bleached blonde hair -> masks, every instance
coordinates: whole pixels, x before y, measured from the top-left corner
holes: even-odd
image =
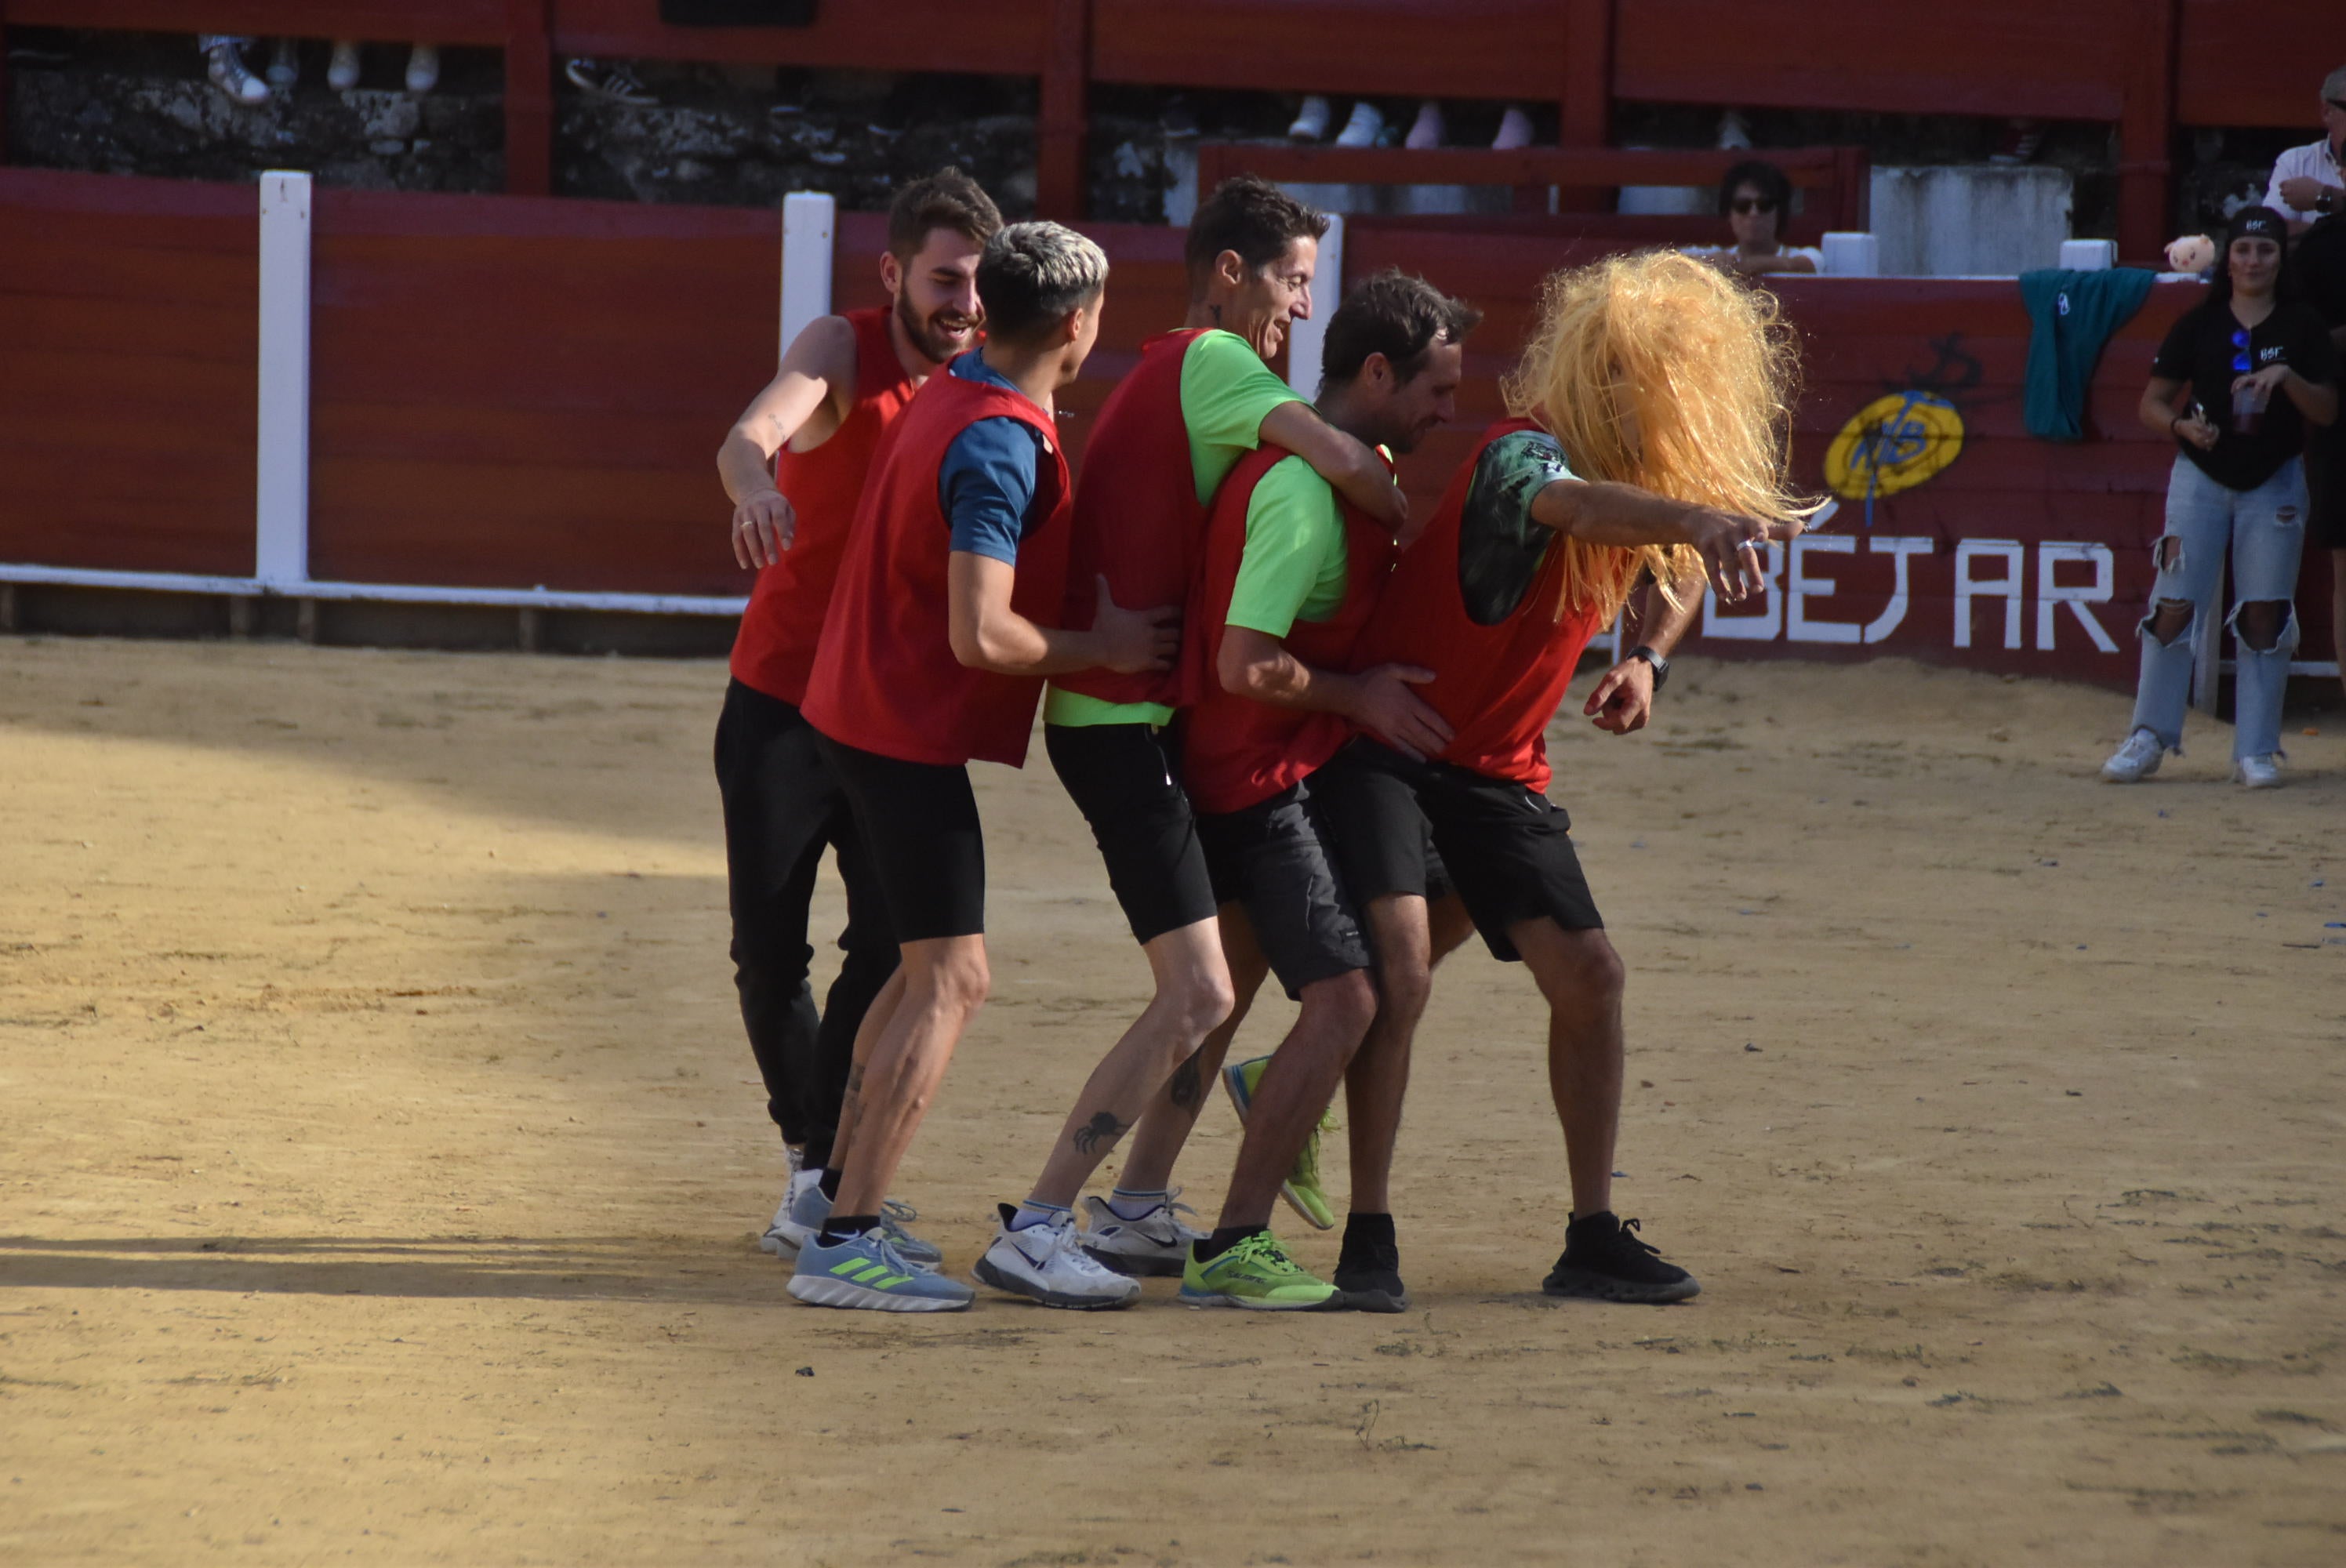
[[[1645,251],[1556,271],[1543,283],[1534,331],[1522,360],[1500,382],[1509,413],[1535,422],[1558,439],[1575,473],[1585,480],[1628,483],[1668,498],[1765,519],[1790,520],[1814,511],[1791,492],[1787,464],[1790,416],[1797,385],[1796,340],[1773,295],[1729,278],[1711,265],[1674,251]],[[1689,546],[1618,547],[1565,538],[1558,615],[1595,607],[1609,620],[1648,568],[1675,604],[1677,584],[1703,577],[1700,558]]]

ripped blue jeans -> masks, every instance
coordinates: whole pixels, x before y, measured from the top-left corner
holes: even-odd
[[[2259,650],[2239,642],[2237,650],[2235,759],[2278,752],[2280,713],[2290,659],[2300,634],[2292,607],[2308,510],[2303,459],[2293,457],[2266,483],[2248,492],[2233,491],[2213,481],[2187,458],[2178,456],[2169,480],[2164,535],[2154,547],[2157,573],[2150,613],[2140,625],[2141,659],[2133,727],[2151,729],[2166,748],[2179,747],[2196,645],[2207,634],[2197,608],[2214,592],[2228,545],[2232,565],[2232,611],[2226,622],[2237,632],[2239,606],[2277,601],[2283,606],[2280,633],[2270,648]],[[2190,626],[2169,643],[2161,644],[2151,630],[2159,605],[2178,601],[2195,606]]]

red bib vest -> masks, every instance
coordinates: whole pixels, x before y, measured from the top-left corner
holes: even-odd
[[[1530,420],[1505,420],[1491,427],[1453,477],[1424,535],[1402,556],[1354,649],[1351,668],[1358,670],[1386,663],[1415,665],[1435,672],[1433,681],[1413,688],[1454,728],[1454,738],[1438,758],[1487,776],[1515,780],[1543,793],[1551,778],[1544,735],[1588,641],[1603,625],[1596,609],[1561,609],[1563,549],[1553,545],[1515,610],[1494,626],[1480,626],[1467,615],[1459,573],[1461,532],[1466,496],[1482,453],[1494,440],[1517,432],[1540,428]]]
[[[1046,437],[1036,499],[1046,519],[1019,545],[1012,606],[1042,626],[1056,626],[1065,594],[1070,481],[1050,418],[1016,392],[939,372],[930,377],[895,425],[859,507],[802,706],[807,718],[833,740],[901,760],[947,766],[980,759],[1023,766],[1042,682],[1041,677],[1010,677],[967,667],[956,659],[949,641],[948,574],[952,530],[938,493],[942,463],[955,436],[980,419],[1007,416],[1026,423]]]
[[[1117,384],[1101,407],[1088,439],[1074,499],[1066,603],[1061,626],[1085,628],[1094,624],[1097,575],[1106,575],[1116,604],[1127,609],[1188,605],[1207,510],[1196,499],[1197,485],[1181,402],[1181,373],[1188,349],[1203,330],[1186,329],[1154,337],[1143,344],[1139,361]],[[1123,673],[1096,669],[1052,677],[1064,689],[1117,704],[1150,702],[1180,708],[1195,697],[1187,682],[1187,663],[1178,661],[1171,671]]]
[[[1280,793],[1321,767],[1350,737],[1348,723],[1338,715],[1276,706],[1224,690],[1216,670],[1245,545],[1250,497],[1260,479],[1290,453],[1268,443],[1242,459],[1217,493],[1208,519],[1198,586],[1185,634],[1185,657],[1198,694],[1189,711],[1182,743],[1183,781],[1197,810],[1211,813],[1238,811]],[[1352,645],[1370,617],[1393,566],[1393,545],[1385,527],[1339,499],[1348,554],[1344,600],[1329,620],[1295,621],[1281,642],[1290,654],[1314,669],[1339,671],[1353,668]]]
[[[776,459],[776,486],[790,501],[797,517],[794,542],[777,563],[759,571],[730,658],[730,675],[763,695],[802,705],[821,632],[845,550],[849,531],[881,436],[912,400],[917,384],[903,370],[889,335],[886,307],[844,312],[856,338],[856,382],[851,409],[838,429],[818,447],[798,453],[785,445]]]

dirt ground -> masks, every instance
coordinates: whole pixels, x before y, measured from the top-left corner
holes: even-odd
[[[732,1003],[709,737],[725,674],[719,665],[8,638],[0,667],[0,1561],[44,1563],[1239,1563],[2331,1564],[2346,1559],[2346,1186],[2339,1059],[2346,1016],[2346,734],[2290,735],[2291,786],[2250,797],[2223,781],[2229,732],[2195,720],[2190,754],[2140,789],[2091,780],[2127,721],[2121,697],[1911,667],[1682,665],[1656,729],[1627,741],[1566,727],[1554,748],[1592,880],[1630,967],[1630,1079],[1617,1203],[1707,1288],[1673,1309],[1549,1302],[1536,1286],[1562,1242],[1563,1176],[1529,981],[1471,949],[1443,970],[1421,1045],[1397,1190],[1412,1314],[1286,1319],[1180,1309],[1164,1281],[1124,1314],[1060,1314],[988,1296],[970,1314],[904,1320],[799,1308],[756,1242],[784,1169]],[[1029,770],[977,769],[993,861],[996,987],[898,1185],[961,1269],[985,1242],[992,1200],[1019,1196],[1083,1072],[1140,1001],[1144,979],[1080,823],[1037,752]],[[1184,1166],[1193,1203],[1211,1212],[1236,1143],[1218,1105]],[[1281,1220],[1306,1261],[1332,1267],[1334,1239]],[[1266,1003],[1246,1038],[1272,1040],[1287,1010]]]

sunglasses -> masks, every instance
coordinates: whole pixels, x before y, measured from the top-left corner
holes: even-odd
[[[1732,202],[1731,209],[1736,214],[1747,215],[1778,210],[1779,202],[1771,198],[1738,198]]]
[[[2234,351],[2231,368],[2237,373],[2246,373],[2252,369],[2248,350],[2250,340],[2249,331],[2244,329],[2237,329],[2231,333],[2230,340]]]
[[[2323,101],[2328,107],[2346,113],[2346,99],[2325,97]]]

